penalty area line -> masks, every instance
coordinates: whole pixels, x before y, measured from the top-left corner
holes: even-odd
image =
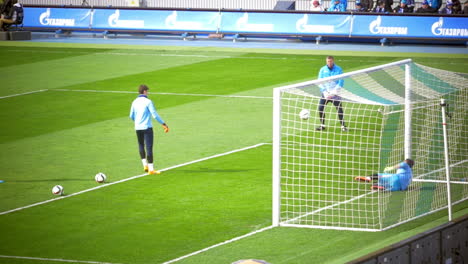
[[[175,259],[173,259],[163,263],[164,264],[168,264],[173,263],[192,256],[205,252],[214,248],[228,244],[254,235],[273,228],[275,227],[272,225],[267,227],[266,227],[246,234],[241,236],[237,237],[231,239],[208,247],[191,253],[180,257]]]
[[[242,98],[263,99],[271,99],[274,97],[260,96],[236,95],[225,95],[207,94],[203,94],[183,93],[179,93],[159,92],[154,92],[149,94],[160,95],[183,96],[209,97],[214,97],[235,98]],[[106,93],[127,94],[133,94],[137,95],[137,93],[132,91],[118,91],[96,90],[84,90],[64,89],[53,89],[49,91],[71,92],[78,92],[99,93]]]
[[[0,212],[0,215],[3,215],[22,210],[40,205],[46,204],[55,201],[75,196],[102,188],[125,182],[131,180],[143,177],[149,175],[146,173],[144,174],[137,175],[127,178],[123,179],[113,182],[101,185],[88,189],[74,193],[47,200],[40,202],[17,208],[2,212]],[[219,157],[224,156],[238,152],[255,148],[265,145],[268,145],[272,143],[261,143],[239,149],[237,149],[222,153],[199,159],[184,163],[165,168],[160,170],[161,172],[185,166],[207,160]]]
[[[72,260],[64,259],[48,258],[32,257],[16,256],[0,255],[0,258],[18,259],[33,260],[47,261],[62,262],[78,263],[97,264],[121,264],[119,263],[102,262],[94,261],[88,261]]]
[[[14,97],[20,96],[27,95],[35,93],[38,93],[48,91],[48,89],[42,89],[44,90],[39,90],[28,92],[16,94],[9,95],[5,96],[1,96],[0,99],[4,99]]]

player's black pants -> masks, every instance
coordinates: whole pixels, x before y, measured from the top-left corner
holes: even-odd
[[[344,118],[344,114],[342,105],[341,100],[339,100],[327,99],[322,97],[319,102],[318,110],[320,121],[322,125],[325,125],[325,112],[324,114],[325,105],[331,102],[336,108],[338,113],[338,117],[342,126],[345,126]]]
[[[148,163],[153,163],[153,143],[154,137],[152,128],[149,128],[145,130],[136,130],[137,138],[138,139],[139,151],[141,159],[147,159]],[[145,150],[145,146],[146,148],[146,153]]]

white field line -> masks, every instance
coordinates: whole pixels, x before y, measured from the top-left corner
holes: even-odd
[[[264,228],[263,228],[235,238],[219,243],[203,249],[196,251],[186,255],[180,257],[163,263],[164,264],[168,264],[173,263],[192,256],[202,253],[214,248],[233,242],[237,241],[242,239],[259,233],[273,228],[275,226],[269,226]]]
[[[0,255],[0,258],[18,259],[37,260],[45,261],[64,262],[78,263],[97,264],[120,264],[118,263],[101,262],[95,261],[88,261],[72,260],[62,259],[48,258],[30,257],[18,256],[14,256]]]
[[[203,94],[181,93],[172,93],[158,92],[154,92],[156,93],[151,93],[149,94],[164,95],[186,96],[190,96],[211,97],[216,97],[237,98],[244,98],[263,99],[271,99],[274,97],[253,96],[231,95],[225,95],[207,94]],[[137,95],[137,93],[132,91],[115,91],[93,90],[82,90],[62,89],[53,89],[49,91],[54,91],[75,92],[80,92],[101,93],[118,93],[133,94]]]
[[[422,178],[428,175],[439,172],[445,170],[445,167],[443,167],[438,169],[427,173],[419,175],[412,180],[415,181],[424,181],[419,179]],[[452,168],[461,164],[468,162],[468,160],[462,160],[462,161],[452,164],[450,164],[451,169]],[[445,180],[444,182],[446,182]]]
[[[27,95],[35,93],[44,92],[49,90],[45,89],[43,90],[39,90],[28,92],[16,94],[9,95],[5,96],[1,96],[0,99],[3,99],[13,97],[21,96],[23,95]]]
[[[63,196],[60,196],[56,198],[36,203],[21,207],[2,212],[0,212],[0,215],[3,215],[22,210],[44,204],[59,200],[68,198],[85,193],[116,184],[143,177],[149,175],[146,173],[127,178],[117,181],[101,185],[88,189],[74,193]],[[165,168],[160,170],[161,172],[181,167],[196,163],[207,160],[219,157],[228,155],[234,153],[259,147],[261,146],[271,144],[269,143],[260,143],[258,144],[230,151],[199,159],[184,163]]]
[[[306,216],[315,214],[328,209],[344,204],[346,204],[358,199],[365,197],[376,192],[378,192],[373,190],[371,191],[355,197],[351,199],[338,202],[322,208],[315,210],[304,215],[299,216],[285,221],[286,222],[280,223],[280,225],[284,223],[285,224],[295,221]]]

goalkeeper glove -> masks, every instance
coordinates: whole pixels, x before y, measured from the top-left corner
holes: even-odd
[[[169,128],[165,123],[163,124],[162,125],[165,133],[168,133],[169,132]]]
[[[395,168],[392,166],[388,166],[390,167],[386,167],[384,170],[384,172],[389,172],[393,170]]]

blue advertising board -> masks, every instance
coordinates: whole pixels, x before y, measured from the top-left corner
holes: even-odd
[[[92,9],[73,9],[69,8],[65,9],[61,8],[24,8],[24,18],[23,23],[25,27],[44,28],[76,29],[83,28],[91,28]]]
[[[223,12],[220,28],[220,32],[225,33],[240,33],[281,34],[293,34],[308,35],[312,34],[331,35],[349,35],[351,16],[345,15],[327,14],[329,15],[319,14],[282,13],[256,13],[246,12],[242,13],[232,12],[233,13]]]
[[[351,36],[370,37],[394,37],[417,38],[468,38],[468,18],[460,17],[448,17],[426,16],[354,16],[354,25],[350,33]]]
[[[189,32],[248,34],[311,36],[372,37],[381,38],[406,38],[459,39],[468,40],[468,17],[454,16],[455,17],[423,16],[370,15],[326,13],[291,13],[247,12],[172,10],[111,9],[65,8],[51,8],[25,7],[24,27],[51,29],[86,29],[92,31],[130,31]]]
[[[177,11],[155,10],[108,9],[95,9],[94,16],[92,25],[93,29],[110,30],[144,30],[169,31],[209,32],[214,32],[218,29],[220,16],[219,12],[213,11]]]

